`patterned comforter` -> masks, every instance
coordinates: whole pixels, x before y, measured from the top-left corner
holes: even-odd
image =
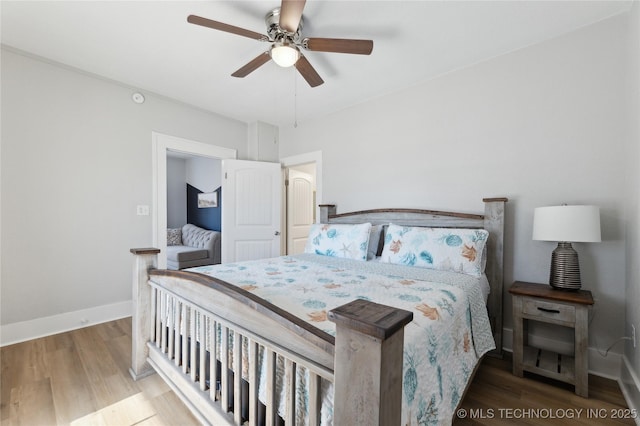
[[[327,319],[327,312],[356,298],[360,298],[412,311],[415,319],[405,328],[402,425],[449,424],[476,365],[481,356],[495,347],[478,278],[463,274],[395,265],[371,261],[359,261],[307,254],[270,259],[200,267],[189,270],[216,277],[249,291],[307,321],[330,334],[335,334],[335,325]],[[323,410],[324,423],[331,424],[331,396],[325,399]]]

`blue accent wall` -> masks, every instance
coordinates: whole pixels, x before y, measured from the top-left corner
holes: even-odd
[[[204,192],[189,184],[187,184],[187,222],[208,230],[221,231],[221,206],[222,202],[221,191],[221,186],[214,191],[218,193],[218,207],[204,208],[198,208],[198,194]]]

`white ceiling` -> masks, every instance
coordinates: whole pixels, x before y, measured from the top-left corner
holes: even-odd
[[[282,69],[271,61],[243,79],[231,77],[231,73],[268,48],[267,44],[243,37],[189,24],[185,20],[190,13],[265,34],[264,15],[280,1],[47,1],[1,1],[1,38],[5,45],[120,82],[144,93],[152,92],[246,122],[262,121],[287,126],[327,114],[370,99],[414,85],[437,76],[562,34],[628,10],[630,1],[380,1],[308,1],[304,10],[305,27],[302,34],[311,37],[374,39],[372,56],[304,52],[326,83],[313,89],[292,68]]]

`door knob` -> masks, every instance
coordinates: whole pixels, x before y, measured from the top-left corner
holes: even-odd
[[[280,235],[280,231],[275,231],[274,234],[275,236],[279,236]]]

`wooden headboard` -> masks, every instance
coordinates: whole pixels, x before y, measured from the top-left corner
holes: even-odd
[[[485,208],[484,214],[474,214],[454,212],[413,209],[375,209],[337,214],[335,204],[320,204],[320,223],[334,223],[353,224],[369,222],[373,225],[393,223],[399,225],[409,226],[486,229],[489,233],[489,238],[487,244],[487,263],[485,272],[489,282],[491,290],[487,303],[487,309],[497,349],[491,352],[492,356],[502,357],[502,315],[504,255],[504,214],[507,198],[484,198]]]

